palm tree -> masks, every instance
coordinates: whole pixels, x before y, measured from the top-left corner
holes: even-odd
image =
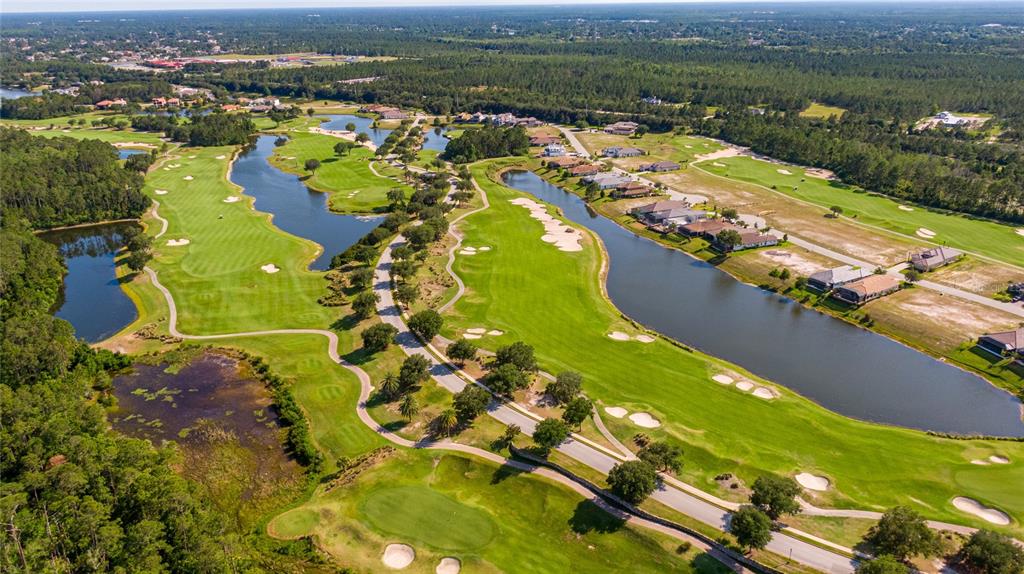
[[[400,412],[409,421],[419,412],[420,408],[415,398],[411,393],[405,396],[400,405]]]
[[[385,397],[390,398],[397,396],[400,388],[400,384],[399,377],[393,373],[389,373],[385,375],[380,384],[380,390],[384,395]]]
[[[458,423],[458,418],[454,408],[449,408],[445,410],[438,416],[437,423],[438,430],[444,435],[451,435],[454,431]]]

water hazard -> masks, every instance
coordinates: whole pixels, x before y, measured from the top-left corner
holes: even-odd
[[[665,335],[735,363],[763,377],[786,386],[836,412],[859,419],[942,432],[1024,437],[1020,401],[984,380],[882,336],[806,308],[786,298],[739,282],[711,265],[631,233],[609,219],[591,213],[581,199],[552,185],[532,172],[516,171],[504,174],[504,183],[560,208],[569,219],[593,230],[601,237],[610,257],[607,290],[614,304],[628,316]]]

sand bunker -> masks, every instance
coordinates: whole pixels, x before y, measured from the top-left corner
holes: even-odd
[[[222,154],[215,157],[215,159],[220,160],[226,159],[226,156]]]
[[[168,246],[182,246],[190,244],[190,240],[182,238],[183,239],[172,239],[167,241],[166,244]]]
[[[653,343],[656,339],[652,336],[644,334],[634,336],[634,340],[644,343]]]
[[[645,428],[656,428],[661,426],[660,421],[653,417],[648,413],[644,412],[629,414],[629,419],[638,426]]]
[[[731,385],[735,380],[731,377],[723,374],[720,374],[712,376],[712,380],[718,383],[725,385]]]
[[[630,336],[624,333],[618,331],[614,331],[610,333],[609,332],[608,337],[617,341],[626,341],[630,340]]]
[[[784,175],[792,175],[794,174],[790,171],[785,169],[776,169],[777,173]]]
[[[626,408],[619,407],[607,407],[604,409],[606,413],[615,418],[622,418],[629,413]]]
[[[461,561],[452,557],[444,557],[440,562],[435,569],[435,574],[458,574],[461,569]]]
[[[904,205],[900,205],[899,204],[898,209],[909,212],[911,212],[915,210],[911,207]]]
[[[491,247],[487,246],[481,246],[483,247],[479,247],[477,250],[482,252],[483,251],[487,251],[491,250]]]
[[[751,382],[745,381],[740,382],[735,385],[739,389],[744,392],[749,391],[755,387]]]
[[[174,169],[181,167],[181,164],[169,164],[168,167]]]
[[[191,181],[195,178],[193,176],[189,175],[190,176],[185,176],[183,179],[187,181]]]
[[[471,328],[466,330],[468,333],[477,334],[483,334],[487,332],[487,328]]]
[[[504,331],[503,331],[496,329],[492,329],[488,331],[487,330],[487,334],[491,336],[499,336],[504,335]]]
[[[269,274],[277,273],[280,269],[273,263],[269,263],[261,266],[261,270]]]
[[[712,165],[716,167],[727,167],[727,165],[723,163],[719,162],[713,162]]]
[[[818,491],[825,491],[829,488],[830,482],[827,478],[807,473],[801,473],[796,475],[795,479],[801,486],[809,490]]]
[[[237,202],[241,200],[241,198],[237,196],[229,196],[222,201],[225,203],[232,203]]]
[[[1006,457],[997,455],[993,455],[989,457],[989,461],[996,464],[1009,464],[1010,460]]]
[[[738,156],[743,154],[743,150],[739,148],[730,146],[723,149],[705,154],[697,155],[694,159],[695,162],[709,160],[715,160]]]
[[[412,547],[404,544],[389,544],[386,548],[382,558],[383,564],[389,568],[394,569],[402,569],[407,567],[415,560],[415,552]]]
[[[758,387],[752,392],[753,396],[764,399],[769,400],[776,398],[776,395],[774,391],[768,388],[764,387]]]
[[[469,333],[465,333],[461,336],[465,339],[479,339],[483,336],[481,335]]]
[[[991,523],[999,525],[1008,525],[1010,521],[1009,515],[997,509],[985,506],[973,499],[965,497],[955,497],[952,502],[954,506],[959,510],[979,517]]]
[[[919,228],[915,231],[917,235],[923,238],[927,238],[929,239],[935,237],[936,233],[935,232],[925,228]]]
[[[160,189],[156,189],[154,193],[157,195],[165,195],[169,192],[166,190]]]
[[[552,244],[560,250],[565,251],[579,251],[583,249],[580,243],[582,234],[573,228],[564,224],[550,215],[544,206],[528,198],[515,198],[510,203],[527,208],[530,212],[531,217],[541,222],[545,228],[541,240]]]
[[[464,249],[459,251],[460,256],[461,255],[475,255],[477,251],[471,251]]]
[[[1019,228],[1014,231],[1019,235],[1024,236],[1024,228]]]

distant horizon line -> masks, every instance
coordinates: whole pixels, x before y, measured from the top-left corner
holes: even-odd
[[[56,15],[136,13],[177,13],[197,11],[209,12],[218,11],[229,12],[327,10],[349,10],[354,9],[377,10],[396,10],[416,8],[519,7],[539,7],[553,8],[624,5],[640,6],[645,5],[667,6],[674,5],[807,5],[837,6],[884,5],[895,7],[908,4],[955,5],[959,6],[964,4],[983,5],[1017,4],[1019,0],[860,0],[641,0],[634,2],[627,0],[562,0],[556,3],[549,3],[545,0],[467,0],[454,3],[435,0],[399,0],[395,3],[372,4],[372,0],[366,0],[345,4],[317,4],[299,6],[261,5],[233,6],[213,6],[130,8],[59,9],[51,10],[0,8],[0,15]]]

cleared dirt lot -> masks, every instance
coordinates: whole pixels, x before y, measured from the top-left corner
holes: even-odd
[[[968,257],[961,261],[928,274],[927,278],[932,281],[983,295],[990,296],[1006,289],[1009,283],[1024,281],[1024,272],[1005,265],[990,262]]]

